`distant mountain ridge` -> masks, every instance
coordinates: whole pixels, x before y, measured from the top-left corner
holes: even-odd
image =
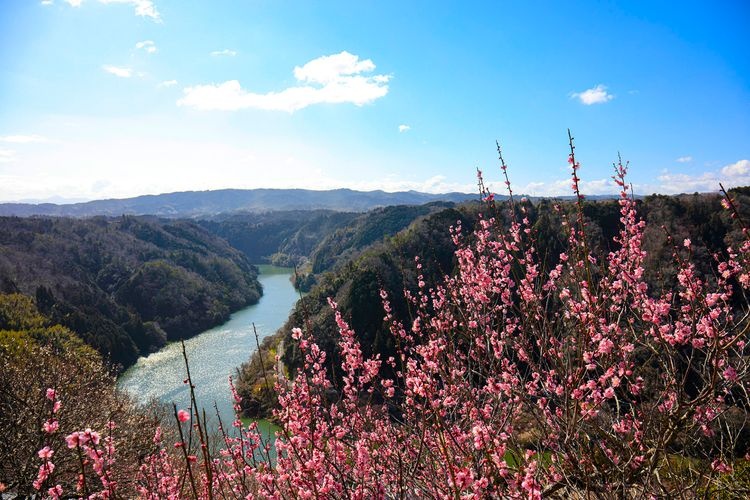
[[[41,204],[11,203],[0,204],[0,216],[65,216],[74,217],[136,215],[153,215],[170,218],[201,217],[233,212],[262,212],[280,210],[300,210],[325,209],[338,211],[361,212],[380,207],[394,205],[418,205],[435,201],[460,202],[479,198],[477,194],[471,194],[455,192],[442,194],[433,194],[414,191],[397,192],[373,191],[357,191],[349,189],[339,189],[320,191],[301,189],[223,189],[223,190],[179,192],[155,195],[145,195],[131,198],[98,200],[80,203],[64,204],[45,203]]]

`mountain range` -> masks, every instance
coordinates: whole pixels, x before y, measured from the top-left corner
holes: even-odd
[[[64,204],[44,203],[40,204],[12,203],[0,203],[0,216],[63,216],[74,217],[136,215],[152,215],[169,218],[202,217],[233,212],[262,212],[282,210],[301,210],[322,209],[353,212],[363,212],[374,208],[392,205],[418,205],[435,201],[460,202],[478,198],[477,194],[457,193],[433,194],[414,191],[397,192],[373,191],[358,191],[347,189],[340,189],[320,191],[301,189],[224,189],[209,191],[192,191],[140,196],[131,198],[98,200],[80,203]]]

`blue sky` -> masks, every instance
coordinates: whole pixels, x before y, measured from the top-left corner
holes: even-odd
[[[491,2],[351,1],[336,2],[136,0],[2,0],[0,28],[0,200],[82,200],[188,190],[270,187],[336,188],[473,192],[477,166],[490,181],[499,179],[494,140],[501,141],[515,191],[536,195],[569,194],[566,128],[573,130],[587,194],[616,193],[609,175],[618,151],[631,162],[630,178],[639,193],[715,191],[720,180],[729,185],[750,185],[750,5],[746,2],[575,2],[495,1]]]

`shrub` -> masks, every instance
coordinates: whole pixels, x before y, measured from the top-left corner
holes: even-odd
[[[741,495],[744,487],[749,373],[747,352],[748,310],[744,295],[750,285],[750,239],[743,225],[743,242],[715,256],[714,275],[703,277],[690,262],[692,241],[670,241],[677,274],[676,288],[650,292],[644,277],[643,222],[639,220],[621,161],[615,165],[615,179],[622,190],[619,199],[621,227],[611,253],[596,256],[588,243],[573,144],[571,140],[572,185],[577,201],[571,214],[560,209],[559,217],[569,237],[555,267],[543,269],[535,249],[535,235],[526,216],[528,200],[511,198],[501,207],[480,183],[487,211],[472,234],[464,234],[460,224],[451,229],[459,270],[440,285],[428,287],[420,276],[418,293],[407,294],[414,320],[406,325],[392,318],[388,294],[382,293],[383,306],[398,353],[388,359],[365,356],[355,334],[331,300],[339,333],[342,386],[335,389],[325,367],[326,354],[308,331],[293,330],[305,363],[292,382],[277,384],[280,408],[275,415],[282,428],[275,443],[276,461],[271,461],[272,448],[251,425],[235,437],[225,434],[225,448],[212,457],[195,398],[189,412],[174,412],[181,429],[176,456],[164,445],[141,467],[140,494],[153,499],[168,496],[253,496],[273,498],[457,498],[570,496],[623,497],[694,495],[701,491]],[[728,195],[724,205],[736,218],[739,211]],[[195,432],[201,446],[194,447],[186,436]]]

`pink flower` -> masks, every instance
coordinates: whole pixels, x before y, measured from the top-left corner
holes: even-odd
[[[728,380],[733,382],[737,380],[738,376],[736,371],[733,367],[729,366],[723,372],[723,377]]]
[[[178,411],[177,416],[178,420],[183,423],[189,420],[190,420],[190,413],[187,411],[182,409]]]
[[[74,432],[65,437],[68,448],[74,448],[79,445],[85,444],[86,440],[85,436],[81,433],[77,432]]]
[[[711,464],[711,467],[714,471],[727,474],[732,472],[732,466],[724,462],[719,459],[715,459]]]
[[[38,453],[39,458],[40,458],[46,461],[51,459],[51,458],[54,453],[54,452],[49,446],[45,446],[45,447],[39,450]]]
[[[598,349],[599,354],[607,354],[611,352],[614,346],[614,343],[609,339],[606,338],[601,340],[599,344]]]
[[[89,428],[87,428],[84,433],[85,438],[84,443],[90,441],[94,443],[96,445],[98,445],[100,441],[100,436],[98,432],[94,431],[93,431]]]
[[[64,492],[60,484],[48,489],[47,494],[54,499],[60,498]]]
[[[46,393],[46,398],[50,400],[50,401],[54,401],[56,398],[56,393],[55,389],[49,388],[47,388]]]
[[[52,419],[45,421],[42,427],[43,431],[48,434],[51,434],[57,431],[59,427],[59,422],[55,419]]]

